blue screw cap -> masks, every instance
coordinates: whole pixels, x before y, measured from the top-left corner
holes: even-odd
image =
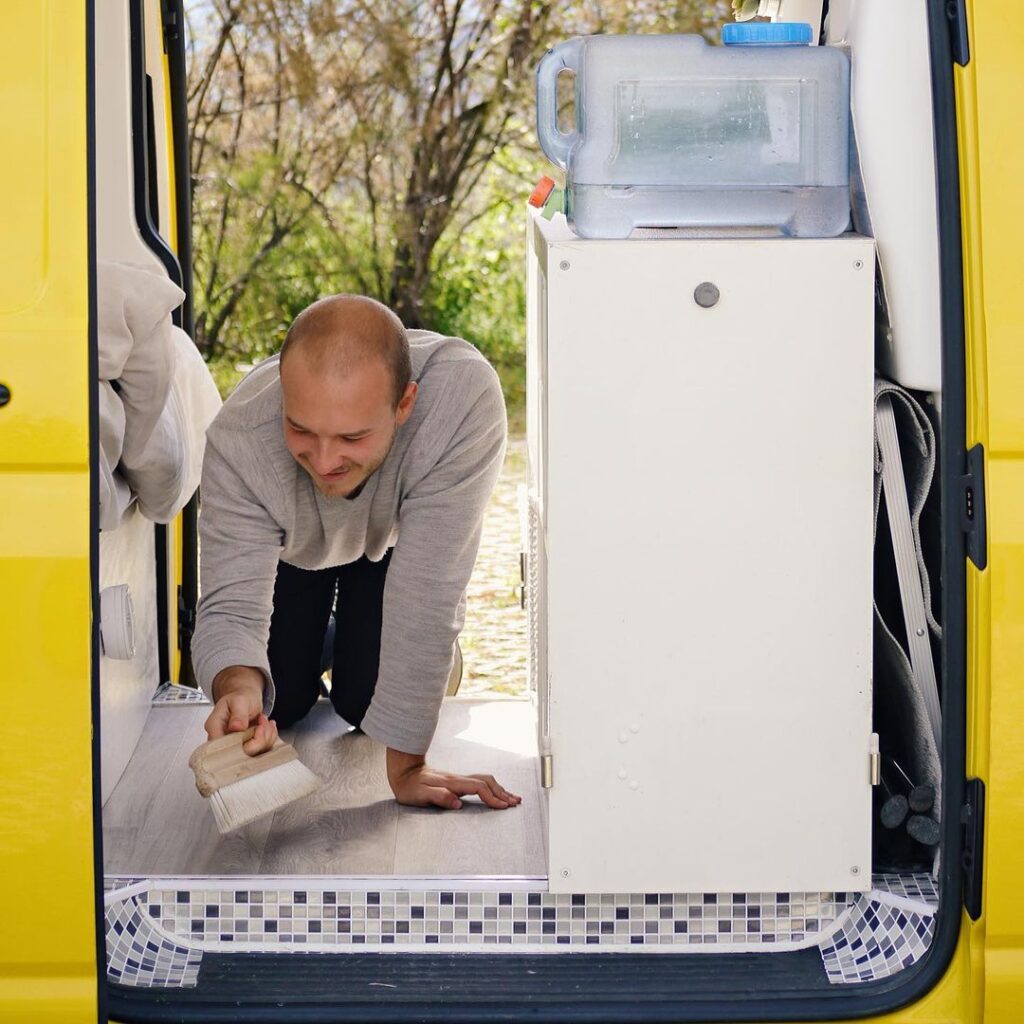
[[[790,46],[809,45],[812,40],[812,30],[809,24],[800,22],[748,23],[726,23],[722,29],[722,41],[724,45],[747,46]]]

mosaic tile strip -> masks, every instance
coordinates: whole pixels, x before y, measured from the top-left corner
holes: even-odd
[[[153,920],[176,939],[205,950],[279,950],[284,946],[312,951],[379,951],[388,947],[405,951],[465,951],[507,946],[518,952],[584,948],[591,952],[610,950],[713,952],[717,950],[795,949],[819,945],[851,902],[846,893],[678,894],[671,893],[574,895],[480,886],[474,890],[414,888],[330,887],[310,881],[271,889],[261,880],[157,880],[139,900]]]
[[[115,891],[107,900],[106,913],[107,976],[110,981],[121,985],[147,987],[196,987],[202,955],[202,950],[194,949],[168,935],[154,923],[137,894],[123,896],[121,891]]]
[[[345,879],[349,888],[333,888],[322,879],[238,878],[106,879],[108,977],[119,984],[161,987],[195,987],[204,950],[335,952],[501,952],[616,951],[693,953],[784,950],[818,945],[830,983],[847,984],[884,978],[918,961],[930,946],[939,896],[930,875],[875,875],[870,893],[680,894],[562,895],[536,891],[542,880],[447,879],[448,889],[428,889],[429,879]]]
[[[930,874],[918,873],[904,875],[890,874],[873,875],[872,884],[874,889],[911,900],[925,903],[934,908],[938,908],[939,898],[936,882]]]
[[[874,890],[858,896],[839,923],[839,927],[828,943],[822,945],[821,953],[828,980],[834,984],[848,984],[885,978],[902,970],[920,960],[929,947],[934,933],[934,917],[938,903],[938,892],[930,875],[920,874],[907,876],[881,875],[873,878]]]
[[[188,686],[180,685],[169,682],[164,682],[158,686],[151,700],[151,705],[186,704],[211,704],[209,700],[201,690]]]

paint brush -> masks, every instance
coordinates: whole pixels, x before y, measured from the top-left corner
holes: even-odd
[[[219,831],[223,834],[249,823],[315,791],[322,785],[321,780],[300,761],[294,747],[278,739],[270,750],[251,757],[243,751],[243,744],[254,736],[255,728],[242,732],[232,733],[202,744],[190,755],[189,764],[195,775],[197,789],[203,797],[209,799]]]

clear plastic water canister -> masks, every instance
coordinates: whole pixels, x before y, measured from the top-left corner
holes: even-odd
[[[846,230],[849,220],[849,65],[847,55],[834,47],[810,46],[810,27],[801,23],[726,25],[721,46],[712,46],[699,35],[603,35],[573,38],[548,51],[537,69],[538,137],[546,155],[566,171],[567,212],[575,232],[587,238],[626,238],[637,228],[766,228],[797,237],[832,237]],[[558,126],[558,76],[568,70],[575,78],[575,128],[563,133]]]

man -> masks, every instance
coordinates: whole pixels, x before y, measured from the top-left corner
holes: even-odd
[[[278,732],[308,713],[319,695],[321,652],[337,585],[336,630],[330,699],[340,716],[387,746],[387,777],[397,800],[403,804],[459,808],[462,796],[475,794],[491,808],[509,808],[521,801],[487,774],[465,776],[432,769],[425,763],[464,619],[465,591],[478,552],[483,514],[500,469],[507,437],[504,401],[496,373],[476,349],[460,339],[406,329],[388,308],[366,297],[339,295],[318,300],[295,318],[279,354],[261,363],[234,389],[209,429],[202,476],[200,521],[201,593],[192,648],[196,677],[215,705],[205,725],[210,739],[255,725],[255,735],[243,747],[250,756],[270,748]]]

